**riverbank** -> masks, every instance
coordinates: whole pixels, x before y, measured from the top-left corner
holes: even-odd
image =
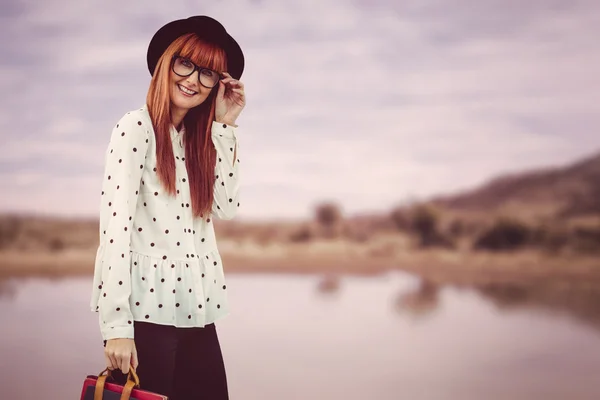
[[[259,245],[255,243],[223,240],[219,243],[226,273],[314,274],[324,278],[325,285],[334,285],[345,275],[359,275],[366,276],[386,273],[390,271],[403,271],[420,277],[425,288],[425,295],[446,286],[460,287],[474,290],[493,301],[499,307],[528,306],[563,312],[600,328],[600,260],[594,256],[550,254],[532,250],[500,253],[437,249],[419,250],[389,241],[380,241],[378,245],[354,243],[343,241],[316,241],[304,243]],[[78,276],[92,276],[95,250],[66,249],[61,251],[47,252],[0,251],[0,281],[12,278],[44,277],[57,279]]]

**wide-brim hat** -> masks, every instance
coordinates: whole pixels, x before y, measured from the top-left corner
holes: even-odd
[[[236,79],[240,79],[244,68],[244,56],[240,46],[234,39],[218,21],[208,16],[193,16],[188,18],[171,21],[159,29],[154,35],[149,44],[147,55],[147,63],[150,74],[153,75],[159,59],[171,43],[180,36],[189,33],[195,33],[202,39],[215,44],[224,49],[227,56],[228,65],[227,72]]]

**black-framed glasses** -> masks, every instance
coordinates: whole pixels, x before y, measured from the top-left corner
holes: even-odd
[[[190,76],[198,69],[198,78],[200,84],[208,88],[213,88],[217,85],[221,78],[221,75],[217,72],[208,68],[198,66],[187,58],[178,55],[174,55],[172,61],[172,71],[179,76],[184,77]]]

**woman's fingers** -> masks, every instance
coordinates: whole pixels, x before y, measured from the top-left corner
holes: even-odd
[[[244,85],[241,81],[237,80],[232,77],[228,73],[224,72],[223,74],[227,77],[221,80],[221,82],[228,84],[232,85],[230,86],[235,86],[243,88],[245,86]]]
[[[113,365],[112,361],[108,354],[105,351],[104,357],[105,355],[105,363],[107,368],[112,371],[113,370],[115,369]]]
[[[119,369],[118,368],[118,364],[116,359],[113,353],[109,348],[105,349],[105,358],[107,367],[111,370]]]
[[[137,368],[139,364],[136,346],[134,345],[133,351],[131,357],[131,364],[135,370]]]
[[[120,369],[124,375],[129,373],[130,364],[131,360],[131,354],[129,354],[123,353],[125,354],[120,354],[119,359],[120,357]]]

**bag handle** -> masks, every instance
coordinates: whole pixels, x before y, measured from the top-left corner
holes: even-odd
[[[128,374],[128,378],[126,384],[124,385],[120,400],[129,400],[131,395],[132,390],[136,387],[140,388],[139,378],[134,368],[130,365],[130,370]],[[98,378],[96,384],[94,396],[94,400],[102,400],[103,396],[103,392],[105,384],[107,378],[112,376],[110,370],[107,368],[98,375]]]

